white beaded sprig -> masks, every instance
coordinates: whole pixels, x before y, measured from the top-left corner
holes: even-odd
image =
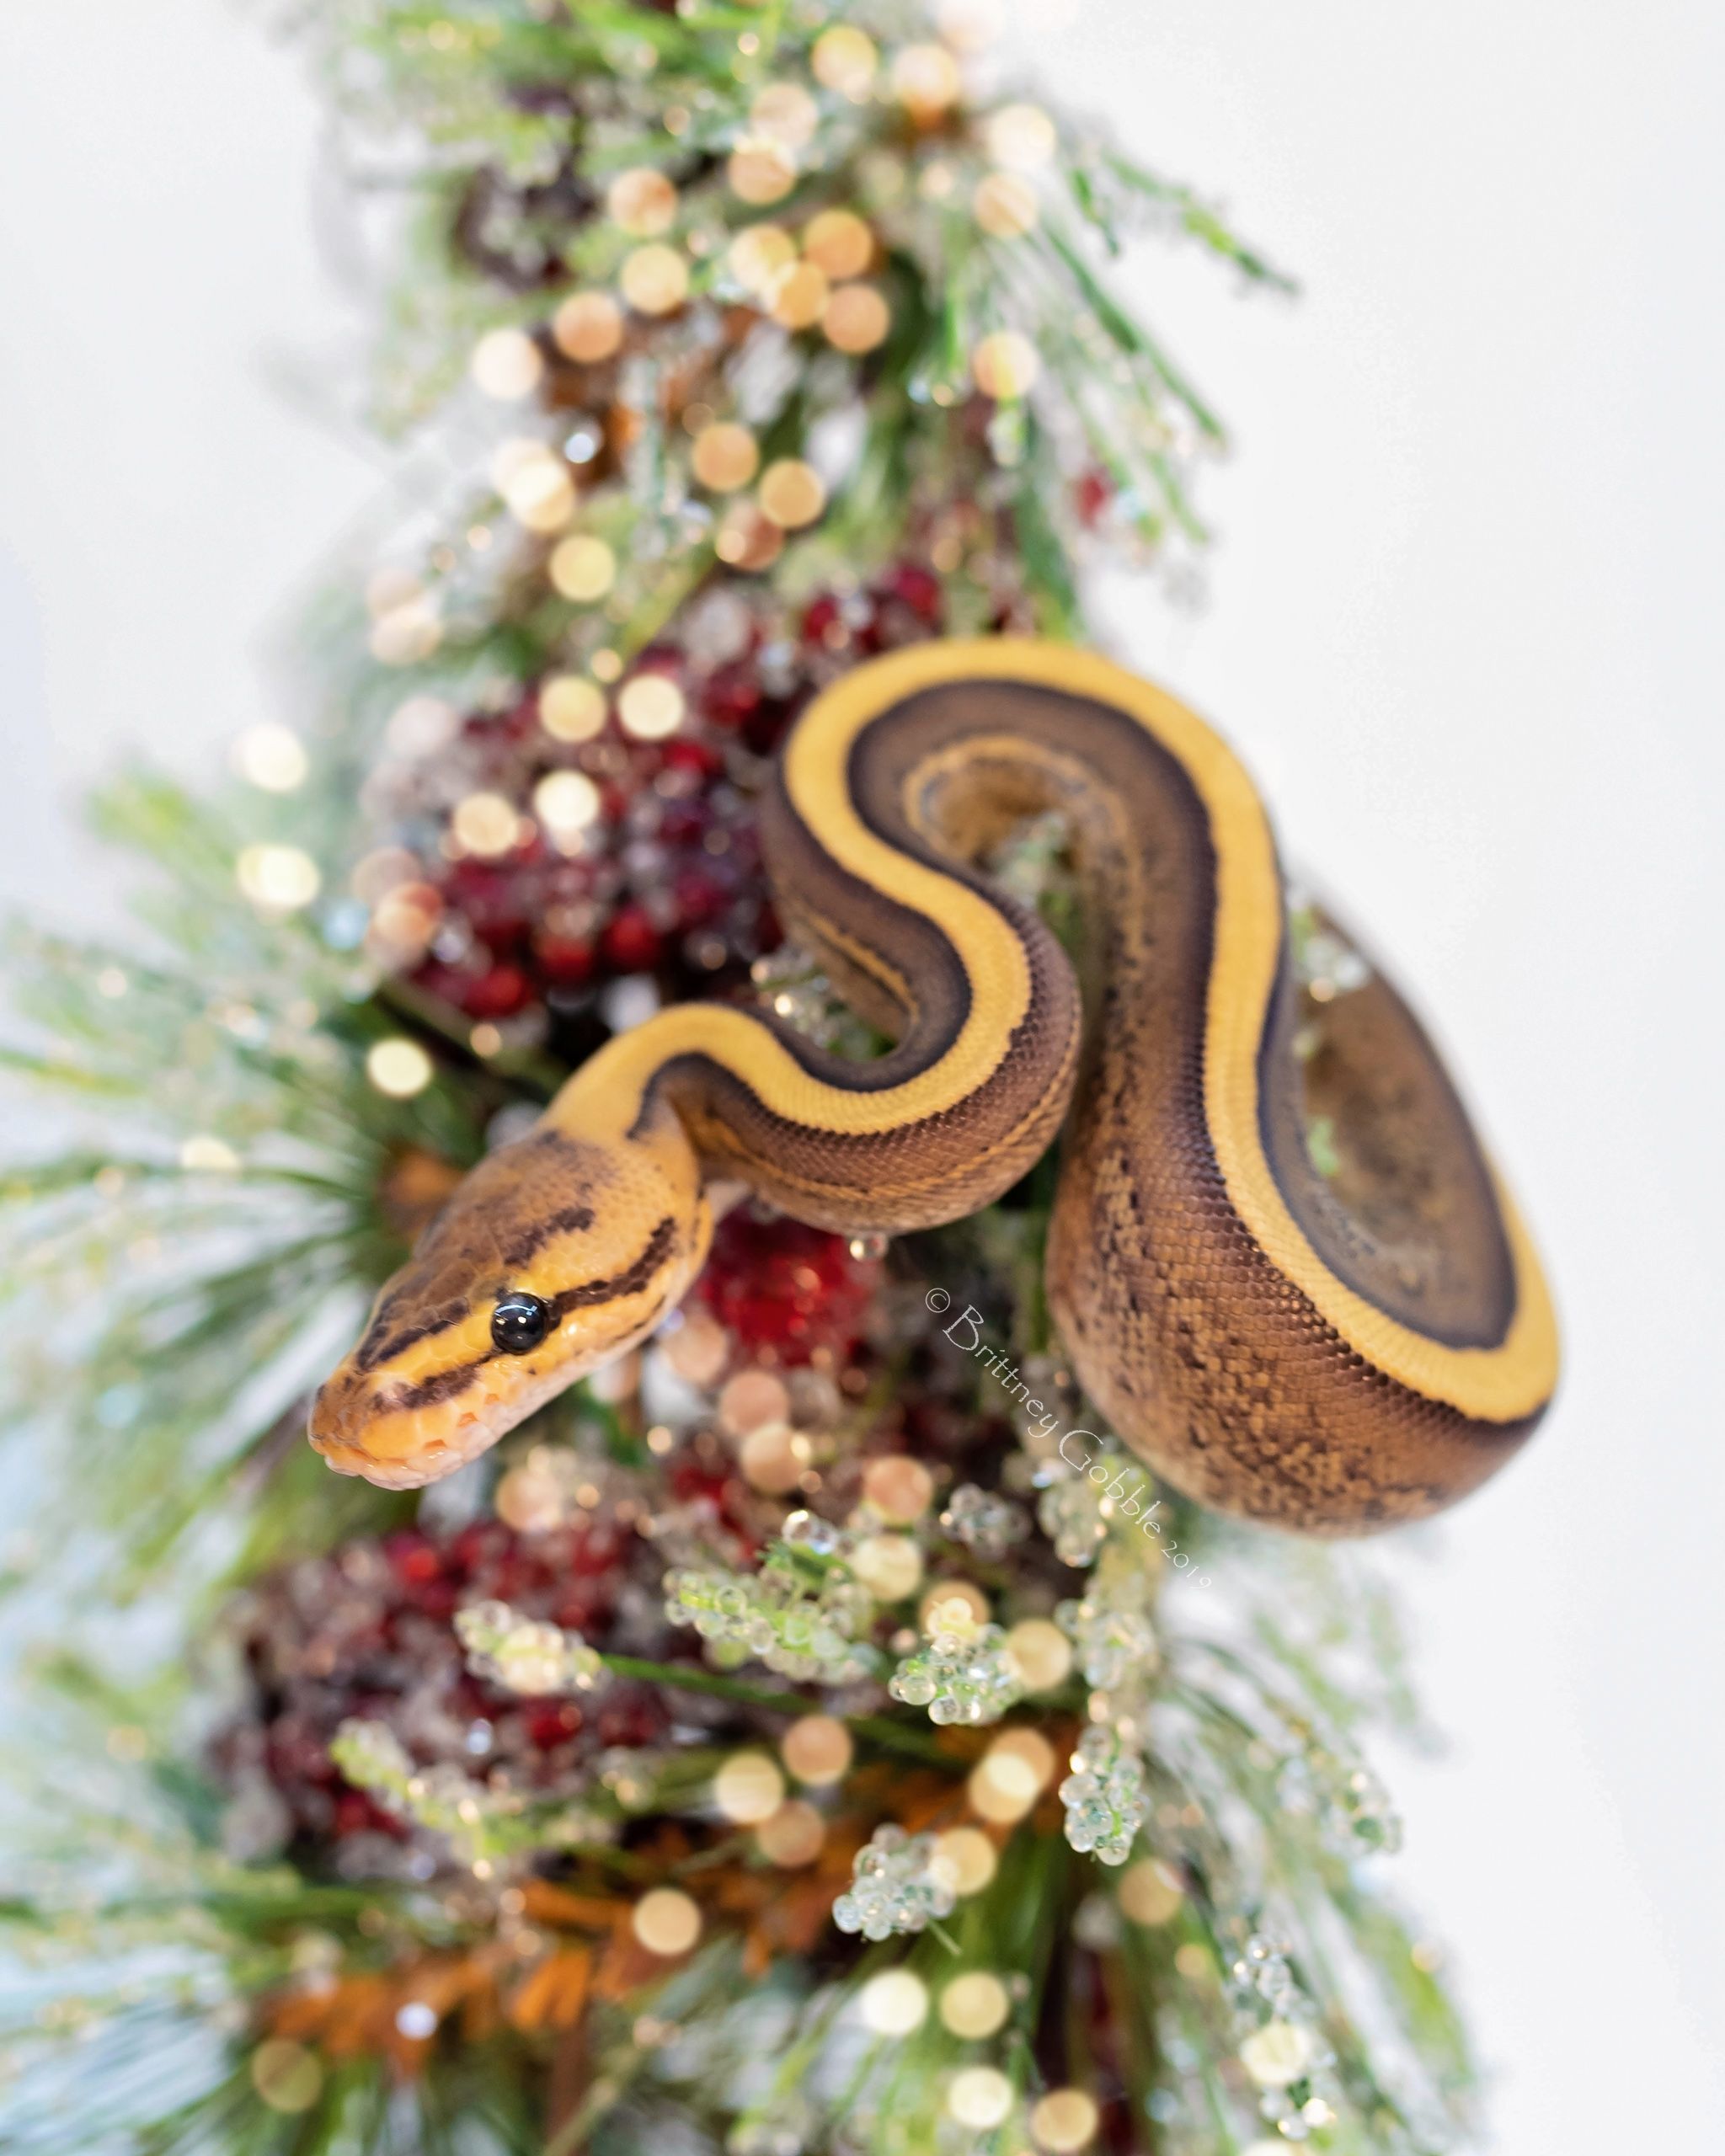
[[[1023,1512],[1009,1498],[971,1482],[954,1487],[938,1518],[942,1531],[967,1547],[985,1563],[1003,1561],[1012,1545],[1024,1538],[1028,1526]]]
[[[1112,1728],[1095,1724],[1086,1730],[1071,1757],[1072,1773],[1061,1783],[1059,1793],[1067,1814],[1064,1833],[1070,1845],[1080,1853],[1092,1853],[1110,1866],[1124,1863],[1148,1810],[1142,1765]]]
[[[1151,1620],[1145,1610],[1127,1606],[1101,1583],[1081,1599],[1063,1601],[1055,1609],[1055,1620],[1073,1644],[1076,1661],[1087,1684],[1108,1690],[1156,1669],[1159,1658],[1157,1640]]]
[[[1063,1479],[1044,1490],[1038,1504],[1038,1522],[1044,1533],[1049,1536],[1060,1561],[1076,1568],[1092,1564],[1107,1534],[1107,1521],[1096,1491],[1087,1479]]]
[[[949,1915],[956,1904],[955,1886],[948,1864],[937,1855],[936,1838],[928,1833],[911,1836],[900,1826],[881,1825],[854,1859],[852,1887],[835,1902],[833,1913],[838,1929],[879,1942],[895,1934],[920,1933],[930,1922]]]
[[[871,1674],[878,1658],[865,1638],[874,1616],[874,1602],[846,1562],[851,1545],[844,1531],[814,1515],[798,1511],[787,1518],[782,1534],[756,1573],[735,1572],[712,1564],[671,1570],[665,1577],[665,1614],[672,1624],[689,1627],[737,1660],[755,1657],[778,1673],[799,1681],[846,1682]]]
[[[600,1655],[578,1635],[549,1622],[529,1618],[501,1600],[485,1600],[459,1610],[453,1622],[473,1673],[517,1694],[528,1697],[596,1689],[608,1676]]]
[[[349,1782],[365,1790],[384,1809],[450,1838],[457,1851],[471,1861],[484,1854],[490,1828],[521,1812],[522,1801],[516,1794],[493,1792],[448,1761],[419,1769],[391,1728],[381,1721],[351,1716],[341,1723],[329,1747],[331,1758]]]
[[[1010,1650],[1005,1631],[997,1625],[985,1624],[968,1630],[938,1630],[927,1646],[902,1659],[888,1685],[892,1696],[906,1704],[927,1708],[932,1721],[943,1725],[959,1723],[974,1726],[994,1721],[1023,1696],[1023,1674]]]

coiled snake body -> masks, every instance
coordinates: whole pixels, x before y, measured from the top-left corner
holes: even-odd
[[[896,1039],[880,1060],[846,1063],[751,1009],[679,1005],[612,1040],[568,1081],[533,1133],[475,1167],[381,1298],[363,1340],[317,1397],[311,1436],[334,1467],[393,1486],[419,1485],[461,1465],[586,1369],[649,1333],[686,1290],[706,1255],[713,1184],[745,1184],[804,1221],[843,1230],[910,1230],[959,1218],[999,1197],[1049,1145],[1072,1102],[1047,1258],[1050,1303],[1080,1381],[1120,1436],[1173,1486],[1218,1508],[1316,1534],[1354,1534],[1428,1513],[1478,1485],[1531,1430],[1556,1382],[1556,1325],[1535,1253],[1418,1023],[1381,977],[1329,1006],[1316,1055],[1295,1053],[1296,1002],[1274,841],[1253,785],[1221,740],[1174,698],[1097,658],[1054,645],[1007,639],[921,645],[857,669],[813,704],[788,740],[763,813],[769,866],[782,913],[854,1006]],[[1049,929],[971,867],[1027,816],[1053,809],[1070,827],[1089,924],[1085,992]],[[1337,1159],[1319,1173],[1306,1138],[1316,1108],[1332,1126]]]

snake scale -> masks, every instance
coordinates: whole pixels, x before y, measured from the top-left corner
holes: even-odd
[[[909,1230],[954,1219],[993,1202],[1066,1129],[1046,1263],[1051,1307],[1079,1381],[1119,1436],[1174,1487],[1215,1508],[1311,1534],[1354,1534],[1427,1514],[1477,1486],[1530,1432],[1556,1383],[1557,1327],[1536,1254],[1423,1030],[1381,974],[1326,1007],[1316,1053],[1295,1039],[1300,1009],[1274,841],[1254,785],[1220,738],[1172,696],[1094,655],[1033,640],[921,644],[858,667],[817,698],[792,732],[762,806],[766,859],[782,915],[852,1004],[895,1042],[878,1060],[845,1061],[752,1008],[700,1001],[670,1007],[608,1043],[568,1080],[533,1130],[475,1166],[379,1299],[362,1340],[316,1396],[310,1434],[333,1467],[396,1487],[421,1485],[463,1464],[583,1373],[646,1337],[677,1304],[704,1260],[716,1203],[742,1185],[804,1222],[844,1231]],[[974,867],[1029,815],[1065,819],[1088,924],[1083,983],[1047,926]],[[1315,1165],[1307,1134],[1319,1110],[1332,1129],[1334,1158]]]

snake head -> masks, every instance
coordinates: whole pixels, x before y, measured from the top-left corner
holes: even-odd
[[[712,1221],[697,1158],[675,1113],[660,1104],[626,1134],[590,1137],[548,1122],[489,1155],[470,1172],[419,1241],[409,1262],[383,1287],[360,1342],[318,1392],[310,1414],[310,1441],[334,1470],[393,1488],[418,1487],[460,1468],[578,1378],[641,1341],[680,1299],[705,1257]]]

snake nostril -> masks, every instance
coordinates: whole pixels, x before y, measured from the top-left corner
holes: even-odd
[[[353,1419],[349,1411],[348,1388],[338,1380],[333,1380],[321,1387],[314,1396],[308,1417],[309,1432],[313,1444],[320,1447],[343,1446],[348,1443]]]

